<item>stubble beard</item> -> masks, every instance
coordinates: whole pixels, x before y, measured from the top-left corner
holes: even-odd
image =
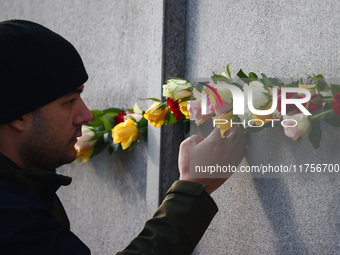
[[[33,123],[26,140],[23,143],[21,154],[26,162],[28,162],[27,166],[37,167],[47,169],[53,169],[58,167],[62,165],[70,163],[74,161],[76,157],[76,151],[73,153],[66,151],[66,148],[76,136],[77,131],[68,142],[65,148],[60,146],[60,142],[56,132],[55,127],[51,126],[49,122],[44,115],[42,111],[39,109],[33,112]]]

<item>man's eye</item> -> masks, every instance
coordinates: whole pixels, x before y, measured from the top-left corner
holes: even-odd
[[[67,104],[71,105],[78,99],[72,99],[68,101],[67,100]]]

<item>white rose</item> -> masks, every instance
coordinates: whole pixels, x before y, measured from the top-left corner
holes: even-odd
[[[185,80],[179,79],[172,79],[167,81],[167,84],[164,84],[163,87],[163,96],[172,98],[175,100],[177,100],[185,97],[189,97],[190,95],[190,90],[191,84]]]
[[[249,83],[249,85],[244,84],[244,96],[246,105],[248,105],[248,92],[250,87],[252,90],[252,99],[253,105],[255,109],[260,109],[266,106],[269,102],[269,97],[268,99],[269,92],[265,89],[263,84],[261,82],[257,81],[253,81]]]
[[[217,88],[218,93],[220,96],[222,101],[226,103],[231,104],[233,101],[233,96],[230,90],[226,88]]]

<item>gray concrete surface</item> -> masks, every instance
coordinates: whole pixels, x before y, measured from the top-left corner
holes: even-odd
[[[240,1],[228,0],[187,0],[186,5],[185,72],[178,63],[171,63],[168,56],[177,56],[174,51],[165,55],[168,60],[165,74],[172,76],[171,69],[190,78],[209,77],[213,72],[222,72],[227,64],[231,63],[232,73],[242,68],[247,72],[265,73],[269,76],[296,78],[309,73],[323,73],[329,78],[339,78],[340,70],[340,22],[339,18],[340,4],[338,0],[265,1],[253,0]],[[39,0],[0,0],[0,20],[16,18],[32,20],[45,25],[71,41],[81,54],[90,77],[84,93],[84,98],[90,108],[105,108],[111,106],[131,107],[138,97],[158,96],[162,75],[162,41],[161,30],[163,10],[162,1],[148,1],[127,0],[123,1]],[[193,254],[340,254],[340,221],[339,178],[333,175],[305,176],[284,176],[274,179],[253,178],[250,174],[235,174],[224,186],[212,195],[220,210]],[[157,205],[159,195],[155,189],[159,187],[158,179],[160,130],[150,133],[154,139],[149,148],[143,145],[128,153],[120,153],[109,156],[107,152],[85,164],[73,164],[59,169],[60,173],[72,176],[74,180],[70,187],[62,188],[59,193],[70,217],[72,229],[90,248],[93,254],[113,254],[126,246],[141,229],[146,219]],[[250,165],[265,163],[338,163],[339,156],[340,129],[325,126],[321,148],[315,152],[307,141],[303,140],[297,144],[285,137],[278,128],[250,136],[247,160]],[[168,183],[161,179],[161,194]],[[183,1],[167,1],[167,5],[173,2],[184,4]],[[140,102],[145,109],[147,102]],[[177,45],[166,44],[171,48]],[[167,31],[168,39],[172,33]],[[154,154],[146,153],[151,150]]]
[[[210,0],[198,1],[190,0],[187,4],[186,55],[186,78],[207,78],[214,72],[223,72],[225,67],[230,62],[232,72],[236,73],[241,67],[247,72],[265,73],[269,76],[289,78],[304,77],[306,73],[321,73],[330,78],[338,78],[340,73],[339,58],[340,22],[338,18],[340,9],[340,1],[236,1]],[[254,178],[249,174],[236,174],[212,196],[221,209],[193,254],[340,254],[339,175],[295,176],[282,175],[281,178],[271,179]],[[283,135],[281,128],[269,129],[261,133],[250,135],[247,157],[249,165],[270,164],[339,163],[340,129],[325,126],[321,147],[315,152],[307,140],[303,140],[298,144]]]
[[[139,97],[144,98],[151,95],[159,97],[161,93],[162,55],[162,31],[163,3],[159,1],[139,1],[135,0],[123,1],[101,1],[61,0],[56,1],[38,0],[14,0],[8,1],[2,0],[0,4],[0,20],[13,19],[28,19],[43,24],[68,39],[77,49],[82,57],[90,78],[86,84],[83,97],[90,109],[101,109],[111,107],[132,107]],[[147,200],[147,160],[152,162],[154,155],[159,161],[159,154],[149,154],[147,159],[147,146],[143,142],[134,151],[115,154],[110,156],[108,152],[85,164],[73,164],[57,169],[60,173],[74,177],[71,186],[62,188],[59,193],[70,218],[72,231],[76,233],[89,247],[93,254],[114,254],[125,247],[141,230],[147,218],[151,213],[147,214],[148,208],[153,212],[158,204],[158,178],[154,184],[151,176],[155,171],[151,172],[149,192],[154,195]],[[155,141],[154,151],[159,152],[159,134],[153,134]],[[140,106],[145,108],[151,103],[140,100]],[[156,164],[156,177],[158,176],[158,164]],[[155,185],[155,191],[151,190]],[[158,95],[153,94],[158,91]]]

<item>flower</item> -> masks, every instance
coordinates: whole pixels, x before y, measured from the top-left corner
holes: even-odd
[[[253,81],[248,84],[250,85],[245,84],[244,87],[244,94],[246,103],[247,105],[248,97],[248,92],[250,87],[252,90],[252,101],[254,108],[259,110],[266,106],[269,102],[269,96],[268,98],[269,92],[264,87],[264,86],[261,82],[257,81]]]
[[[125,112],[121,111],[114,117],[114,120],[116,125],[122,122],[124,122],[124,117],[126,114]]]
[[[189,101],[183,101],[185,102],[180,102],[179,104],[180,110],[184,116],[188,119],[190,118],[189,116],[189,112],[188,107]]]
[[[130,147],[131,143],[137,140],[138,136],[138,130],[136,122],[130,118],[123,122],[122,122],[115,126],[112,130],[112,136],[114,144],[121,143],[122,149],[124,150]]]
[[[188,107],[190,119],[195,121],[196,125],[200,125],[201,124],[211,117],[214,114],[212,113],[211,113],[207,115],[202,115],[201,112],[201,104],[199,100],[194,100],[196,101],[190,101],[188,105]]]
[[[217,90],[220,96],[222,101],[229,104],[232,104],[233,98],[233,96],[230,90],[226,88],[217,88]]]
[[[266,90],[261,82],[257,81],[253,81],[248,84],[250,85],[244,84],[243,90],[244,98],[244,114],[242,115],[238,115],[241,121],[245,123],[245,128],[249,127],[248,122],[254,118],[254,117],[253,113],[249,110],[248,105],[248,92],[250,87],[252,90],[252,97],[253,107],[258,110],[260,110],[266,107],[266,110],[269,105],[269,96],[268,98],[269,91]],[[261,125],[263,123],[258,121],[256,123],[257,125]],[[257,116],[256,115],[256,119],[262,119],[262,117]],[[262,116],[265,118],[267,118],[267,116]]]
[[[180,88],[179,90],[177,87],[174,93],[174,99],[177,100],[189,97],[191,96],[191,94],[190,90],[182,89]]]
[[[224,104],[222,107],[220,101],[216,101],[217,98],[217,96],[214,91],[209,88],[210,87],[214,87],[214,84],[212,80],[208,83],[209,87],[208,87],[203,88],[206,90],[203,90],[201,94],[198,90],[194,89],[193,92],[194,97],[202,103],[202,98],[204,97],[206,100],[206,115],[210,115],[215,112],[216,108],[216,103],[217,104],[219,108],[217,109],[221,110],[221,108],[224,108]],[[215,102],[214,100],[212,97],[212,95],[215,99]],[[208,91],[209,93],[205,92]],[[221,113],[217,114],[220,115],[220,114]]]
[[[97,139],[92,139],[95,135],[95,134],[91,128],[89,126],[83,125],[82,128],[82,136],[77,138],[77,142],[74,146],[77,152],[77,157],[82,157],[83,162],[86,162],[91,156],[93,152],[95,143],[97,142]]]
[[[176,100],[176,101],[169,97],[166,99],[169,105],[170,109],[173,113],[177,121],[180,121],[182,119],[183,115],[183,114],[180,109],[179,104],[179,100]]]
[[[308,118],[308,116],[307,116],[302,113],[298,113],[298,114],[287,116],[283,116],[283,119],[286,120],[285,123],[284,132],[286,136],[290,137],[294,140],[296,140],[304,134],[305,134],[309,131],[311,127],[311,123]],[[296,121],[289,121],[289,119],[292,119]],[[297,125],[293,127],[296,123],[297,121]],[[286,126],[291,125],[290,128]]]
[[[216,127],[220,129],[221,137],[224,138],[225,138],[225,137],[224,133],[230,129],[231,127],[231,123],[230,123],[233,116],[233,112],[231,110],[230,112],[224,115],[214,119],[222,119],[227,120],[227,123],[219,124],[218,125],[216,121]]]
[[[253,119],[257,119],[257,121],[255,121],[255,122],[257,126],[262,126],[260,125],[265,124],[271,121],[270,119],[274,118],[273,117],[273,112],[272,114],[266,115],[259,115],[253,114]],[[272,104],[272,102],[271,102],[262,110],[266,110],[271,108]],[[258,121],[261,120],[263,121]]]
[[[336,115],[340,115],[340,90],[334,97],[332,103],[332,107]]]
[[[145,119],[149,121],[149,122],[152,126],[159,127],[163,124],[168,113],[169,108],[165,106],[161,107],[162,108],[157,109],[161,102],[156,102],[145,112],[144,117]]]
[[[167,98],[169,97],[175,100],[184,99],[182,98],[190,97],[191,94],[190,91],[191,84],[187,81],[183,79],[170,79],[163,86],[163,96]]]
[[[308,90],[312,92],[313,90],[314,92],[316,88],[316,84],[309,85],[303,84],[298,84],[299,88],[303,88]]]
[[[309,102],[303,103],[302,105],[307,108],[310,112],[314,112],[320,108],[322,107],[322,103],[321,102],[319,103],[314,103],[310,101],[312,100],[318,98],[320,98],[321,99],[319,95],[313,93],[311,96],[311,98]],[[306,96],[304,95],[299,95],[298,98],[303,98]],[[299,109],[297,109],[298,113],[301,113],[301,110]]]
[[[281,110],[282,98],[281,91],[280,89],[278,93],[277,109],[281,114]],[[287,104],[286,107],[286,112],[289,112],[295,109],[297,107],[293,104]],[[297,96],[297,93],[286,93],[286,99],[290,99],[294,97],[295,96]]]

